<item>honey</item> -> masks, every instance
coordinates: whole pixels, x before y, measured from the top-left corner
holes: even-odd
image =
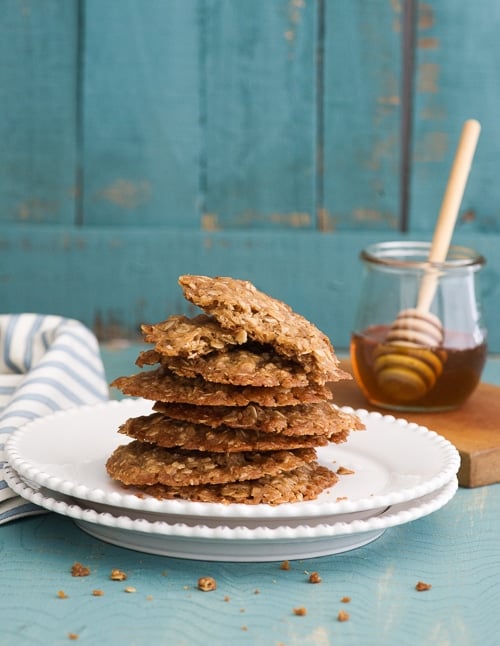
[[[361,251],[363,274],[351,339],[351,357],[356,381],[370,402],[381,407],[397,411],[425,412],[455,409],[463,403],[478,384],[486,359],[487,331],[482,320],[481,291],[479,287],[479,273],[486,259],[471,248],[451,245],[443,262],[430,261],[431,242],[403,240],[373,243]]]
[[[485,342],[477,343],[467,334],[445,330],[445,340],[443,346],[438,348],[422,348],[414,349],[402,346],[390,346],[384,342],[389,329],[388,325],[374,325],[359,333],[353,333],[351,339],[351,357],[354,374],[357,382],[367,399],[374,405],[395,410],[420,411],[441,411],[457,408],[468,398],[478,384],[486,360],[487,346]],[[393,380],[385,381],[380,378],[380,356],[389,351],[399,353],[401,363],[419,361],[422,357],[426,372],[421,375],[425,388],[406,387],[403,370],[396,373]],[[432,372],[433,364],[439,364],[439,370]]]

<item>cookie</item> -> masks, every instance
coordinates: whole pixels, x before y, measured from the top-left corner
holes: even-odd
[[[186,486],[204,484],[216,484],[253,479],[266,475],[275,475],[284,471],[289,471],[315,460],[316,456],[315,450],[309,448],[292,451],[245,452],[231,453],[213,453],[164,448],[134,440],[128,444],[117,447],[106,463],[107,472],[114,479],[126,485],[147,485],[158,484]]]
[[[307,387],[309,383],[308,377],[302,366],[284,358],[271,351],[265,351],[262,346],[259,353],[257,346],[252,349],[244,346],[227,351],[218,351],[194,358],[167,356],[161,354],[155,349],[141,352],[135,363],[140,367],[159,363],[177,375],[190,378],[200,376],[207,381],[240,386],[274,387],[280,386],[285,388],[302,387]]]
[[[191,319],[181,314],[141,328],[145,342],[154,346],[140,353],[136,363],[140,368],[154,367],[138,374],[116,378],[111,384],[125,394],[155,401],[153,413],[129,419],[118,430],[131,441],[117,447],[105,464],[109,476],[126,487],[132,487],[141,495],[222,503],[265,504],[274,505],[313,499],[338,480],[338,474],[317,463],[316,447],[346,441],[350,431],[364,427],[355,415],[340,410],[330,402],[334,394],[327,383],[351,377],[343,371],[328,338],[315,326],[284,303],[259,291],[250,282],[228,278],[184,275],[178,278],[186,299],[204,311]]]
[[[249,386],[243,387],[207,382],[199,377],[192,379],[177,376],[162,367],[155,370],[150,370],[130,376],[119,377],[112,382],[111,386],[118,388],[126,395],[135,396],[161,401],[187,403],[199,405],[208,405],[245,406],[250,403],[256,403],[265,406],[278,406],[317,402],[333,398],[330,389],[323,385],[311,385],[305,388],[259,387]]]
[[[251,429],[271,433],[279,433],[290,436],[303,435],[330,436],[336,434],[346,434],[351,430],[361,430],[365,427],[357,416],[338,409],[335,405],[329,402],[323,402],[312,404],[299,404],[295,406],[271,407],[264,407],[253,404],[241,407],[227,406],[195,406],[188,404],[167,403],[158,401],[153,406],[154,410],[175,419],[193,423],[198,423],[212,427],[227,426],[234,428]]]
[[[161,354],[167,356],[183,356],[191,358],[202,356],[211,352],[223,350],[232,346],[244,344],[248,339],[245,330],[232,331],[223,329],[215,318],[202,314],[192,318],[181,315],[174,315],[159,323],[151,324],[142,324],[141,329],[145,342],[155,344],[155,349]]]
[[[297,361],[303,365],[311,380],[321,384],[351,377],[340,368],[340,363],[327,336],[301,315],[295,312],[286,304],[260,291],[250,282],[227,277],[215,277],[185,275],[178,278],[185,298],[202,309],[217,320],[224,329],[230,330],[235,334],[244,331],[252,340],[271,345],[277,353]]]
[[[288,436],[278,433],[269,433],[245,429],[236,429],[225,426],[220,426],[216,429],[200,424],[194,424],[169,418],[159,412],[154,414],[129,419],[119,428],[119,432],[137,440],[168,448],[176,447],[188,450],[211,452],[225,452],[289,450],[327,445],[329,440],[337,443],[346,439],[348,433],[329,436],[304,435]]]
[[[335,473],[326,468],[315,463],[311,463],[291,471],[274,476],[265,476],[252,480],[215,485],[206,485],[179,487],[156,485],[141,488],[142,493],[161,499],[181,499],[202,502],[229,504],[260,504],[275,505],[300,502],[316,499],[320,493],[337,483],[338,478]]]

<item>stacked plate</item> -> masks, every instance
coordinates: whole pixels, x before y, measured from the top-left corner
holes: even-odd
[[[203,503],[142,497],[122,488],[107,476],[105,462],[116,446],[130,440],[116,431],[127,418],[151,413],[152,401],[126,399],[61,412],[30,422],[9,437],[5,448],[9,464],[6,469],[8,485],[18,494],[44,508],[72,518],[81,529],[101,540],[139,551],[184,558],[229,561],[268,561],[317,557],[346,551],[376,540],[387,529],[425,516],[444,506],[456,492],[459,455],[454,446],[444,438],[422,426],[392,417],[360,410],[355,411],[367,426],[365,431],[352,432],[346,444],[318,448],[318,461],[334,470],[343,467],[339,482],[313,501],[275,506]]]

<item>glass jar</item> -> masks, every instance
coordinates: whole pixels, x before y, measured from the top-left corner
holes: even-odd
[[[429,263],[430,242],[397,241],[372,244],[362,251],[360,257],[364,266],[363,281],[355,324],[351,337],[351,358],[355,379],[368,400],[376,406],[399,411],[443,411],[457,408],[468,398],[478,384],[487,356],[486,333],[482,320],[477,278],[479,272],[486,260],[472,249],[456,246],[450,248],[446,261],[442,263]]]

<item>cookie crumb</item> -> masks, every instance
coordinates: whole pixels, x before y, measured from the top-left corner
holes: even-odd
[[[286,560],[281,563],[280,568],[282,570],[286,570],[286,571],[290,570],[290,564],[288,560]]]
[[[71,570],[71,575],[74,577],[82,577],[90,575],[90,569],[87,567],[78,562],[75,562],[72,567]]]
[[[339,466],[336,472],[339,475],[351,475],[355,473],[355,471],[346,467],[342,466]]]
[[[260,590],[258,589],[257,588],[254,592],[255,596],[256,595],[260,594]]]
[[[224,602],[228,602],[230,601],[230,597],[229,596],[225,596],[223,599]]]
[[[340,610],[337,616],[337,620],[340,622],[344,622],[349,620],[350,616],[349,613],[345,612],[344,610]]]
[[[348,499],[348,497],[346,496],[338,496],[335,501],[338,502],[340,502]]]
[[[246,625],[242,625],[244,626],[241,626],[241,630],[244,631],[248,631],[248,627]]]
[[[309,577],[309,582],[313,584],[321,583],[322,580],[321,577],[318,572],[312,572]]]
[[[415,589],[420,592],[421,591],[425,591],[430,590],[432,586],[431,584],[420,581],[419,580],[415,586]]]
[[[217,585],[215,579],[211,577],[208,576],[199,578],[198,583],[198,588],[202,591],[212,591],[216,589]]]
[[[110,575],[110,579],[116,581],[123,581],[127,579],[127,577],[126,573],[118,569],[113,569]]]
[[[307,611],[305,607],[297,607],[293,609],[293,611],[294,615],[301,616],[305,616],[307,613]]]
[[[92,591],[92,595],[95,596],[104,596],[104,591],[100,589],[95,589],[93,590]]]
[[[57,593],[57,597],[61,599],[65,599],[69,598],[67,594],[62,590],[59,590]]]
[[[343,596],[340,601],[343,603],[350,603],[351,599],[351,597],[347,596]]]
[[[68,633],[68,638],[71,640],[77,640],[79,639],[79,635],[75,633],[70,633],[72,632]]]
[[[153,600],[153,596],[151,595],[147,595],[146,598],[147,601],[151,601]]]
[[[128,586],[124,588],[124,592],[129,593],[134,593],[136,592],[136,588],[132,586]]]

